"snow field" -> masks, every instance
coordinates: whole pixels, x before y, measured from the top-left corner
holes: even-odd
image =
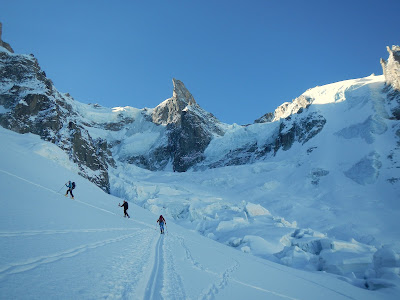
[[[201,236],[194,232],[178,226],[167,217],[167,233],[160,236],[156,223],[157,216],[130,203],[129,211],[131,219],[122,218],[123,210],[117,205],[122,200],[106,194],[100,189],[63,166],[34,153],[25,146],[43,142],[33,135],[19,135],[0,129],[2,140],[8,142],[0,144],[0,180],[2,192],[0,204],[0,296],[5,299],[69,299],[73,298],[86,299],[241,299],[320,299],[322,295],[327,299],[380,299],[383,295],[388,299],[395,299],[395,290],[373,292],[357,288],[329,274],[304,272],[273,263],[241,252]],[[246,209],[252,218],[269,218],[271,214],[258,205],[248,204]],[[75,200],[64,196],[65,189],[61,185],[69,179],[76,181]],[[391,253],[381,255],[380,265],[385,267],[387,258],[394,258]]]

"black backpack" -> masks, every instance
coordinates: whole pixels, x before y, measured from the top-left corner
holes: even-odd
[[[72,182],[72,189],[75,189],[76,185],[75,182]]]

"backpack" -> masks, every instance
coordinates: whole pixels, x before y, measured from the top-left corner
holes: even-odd
[[[72,189],[75,189],[76,185],[75,182],[72,182]]]

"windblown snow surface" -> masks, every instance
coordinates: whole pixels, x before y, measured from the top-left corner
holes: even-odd
[[[277,155],[253,164],[179,173],[168,171],[152,172],[130,165],[119,165],[110,172],[111,196],[78,175],[79,170],[59,148],[30,134],[22,135],[0,128],[0,185],[1,189],[0,214],[0,299],[322,299],[398,299],[400,295],[399,268],[399,186],[394,179],[399,177],[398,167],[393,159],[396,155],[395,122],[387,118],[381,91],[383,86],[383,76],[373,76],[312,89],[303,94],[314,100],[309,110],[323,114],[327,121],[322,134],[316,136],[305,145],[294,144],[289,151],[278,151]],[[227,125],[227,134],[213,140],[206,151],[207,161],[221,160],[228,150],[257,140],[261,144],[280,122],[246,126]],[[131,108],[113,109],[113,113],[135,115],[134,127],[119,134],[129,134],[131,140],[123,142],[113,155],[145,151],[144,144],[157,143],[156,133],[163,127],[152,128],[140,121],[139,110]],[[82,105],[80,112],[93,121],[112,122],[112,110]],[[64,196],[66,189],[63,184],[69,179],[77,183],[74,200]],[[160,235],[155,221],[161,212],[167,219],[167,234]],[[123,199],[129,200],[131,219],[123,219],[123,211],[118,205]],[[118,132],[108,137],[99,129],[89,129],[92,136],[112,140]]]

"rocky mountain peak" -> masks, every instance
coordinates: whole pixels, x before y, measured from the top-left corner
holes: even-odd
[[[173,94],[173,98],[179,101],[182,101],[188,104],[189,105],[193,105],[197,104],[194,98],[190,92],[187,89],[183,83],[183,82],[174,78],[173,79],[173,87],[174,85]]]
[[[182,113],[188,106],[198,106],[192,94],[188,91],[183,82],[174,78],[173,83],[174,88],[173,91],[173,96],[160,104],[155,108],[152,114],[152,119],[154,123],[166,125],[167,124],[173,123],[175,124],[180,123],[181,119]]]
[[[12,53],[14,53],[14,52],[10,45],[7,43],[3,41],[2,40],[2,24],[0,21],[0,46],[3,47]]]

